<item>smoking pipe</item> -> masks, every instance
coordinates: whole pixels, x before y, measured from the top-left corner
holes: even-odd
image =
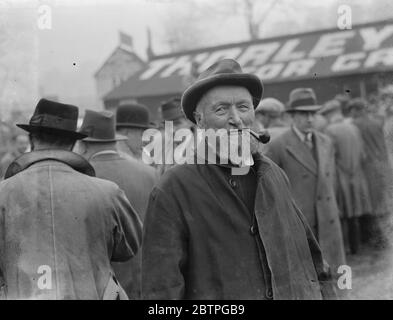
[[[264,130],[259,133],[257,133],[254,131],[248,128],[243,128],[245,129],[236,129],[239,131],[245,130],[249,130],[250,134],[260,142],[264,144],[267,144],[270,140],[270,135],[267,130]]]
[[[260,142],[264,144],[267,144],[270,140],[270,135],[267,130],[263,130],[262,132],[258,133],[257,133],[250,129],[250,133]]]

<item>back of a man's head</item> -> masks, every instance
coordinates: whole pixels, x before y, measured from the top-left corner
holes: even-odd
[[[76,141],[75,138],[69,136],[69,135],[57,132],[55,133],[41,130],[41,131],[30,133],[29,137],[30,139],[31,147],[33,151],[48,149],[59,149],[68,151],[72,150]]]
[[[348,112],[354,117],[359,117],[366,114],[367,112],[367,103],[364,99],[360,98],[355,98],[351,100],[350,100],[347,105]]]

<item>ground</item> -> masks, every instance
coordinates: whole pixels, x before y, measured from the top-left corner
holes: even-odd
[[[378,250],[368,247],[364,247],[355,255],[347,255],[347,264],[352,268],[352,289],[347,290],[347,299],[365,299],[369,300],[382,299],[393,299],[393,248]]]

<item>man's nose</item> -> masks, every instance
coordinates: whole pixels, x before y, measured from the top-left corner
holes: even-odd
[[[308,121],[312,121],[314,118],[314,114],[310,113],[308,113],[307,117]]]
[[[229,122],[230,125],[236,128],[241,128],[242,126],[242,119],[241,119],[238,111],[236,107],[234,106],[233,105],[230,109]]]

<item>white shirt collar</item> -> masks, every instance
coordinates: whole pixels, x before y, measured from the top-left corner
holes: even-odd
[[[297,127],[293,125],[293,129],[295,133],[302,142],[306,142],[308,137],[309,140],[311,140],[312,136],[312,132],[310,132],[306,134],[300,131]]]

